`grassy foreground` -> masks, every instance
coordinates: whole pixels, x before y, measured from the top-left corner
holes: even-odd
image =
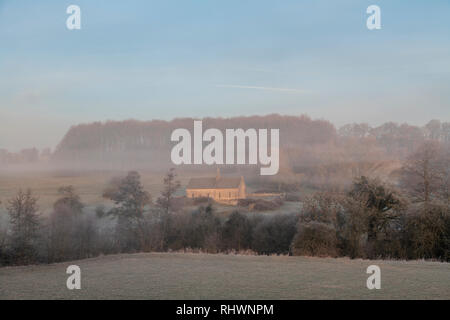
[[[396,261],[378,261],[302,257],[189,254],[177,253],[146,253],[114,255],[67,263],[33,266],[0,268],[0,299],[450,299],[450,264],[446,263],[415,261],[410,262]],[[75,264],[81,267],[82,290],[67,290],[66,285],[66,267]],[[367,290],[366,285],[366,269],[371,263],[381,267],[381,290]]]

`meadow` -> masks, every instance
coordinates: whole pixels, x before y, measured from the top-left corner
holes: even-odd
[[[446,263],[418,261],[386,261],[339,258],[323,258],[280,256],[266,256],[178,253],[141,253],[113,255],[77,261],[46,265],[0,268],[0,299],[450,299],[450,264]],[[366,286],[366,268],[373,264],[381,267],[381,290],[368,290]],[[67,290],[66,285],[67,276],[66,268],[73,263],[81,268],[81,290]]]

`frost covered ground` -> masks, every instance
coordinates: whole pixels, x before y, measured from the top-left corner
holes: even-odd
[[[48,265],[0,268],[0,299],[450,299],[450,263],[444,263],[417,261],[406,262],[400,261],[375,261],[342,259],[275,256],[218,255],[170,253],[150,253],[146,254],[132,254],[114,255],[72,262]],[[367,290],[366,285],[366,268],[372,264],[380,265],[381,271],[381,290]],[[81,267],[81,290],[68,290],[66,286],[66,267],[75,264]]]

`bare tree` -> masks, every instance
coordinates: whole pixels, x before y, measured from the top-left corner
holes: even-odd
[[[432,199],[437,193],[442,182],[442,166],[439,161],[440,148],[438,143],[430,141],[421,146],[417,151],[410,155],[404,164],[402,170],[401,184],[403,188],[408,191],[409,195],[417,202],[424,202],[425,206],[427,207]]]
[[[180,182],[176,180],[176,176],[175,169],[171,168],[167,173],[164,179],[164,188],[162,192],[161,191],[161,196],[157,200],[157,205],[163,210],[165,214],[169,214],[174,208],[174,204],[173,199],[176,192],[180,186]]]
[[[34,261],[36,254],[36,241],[38,237],[39,219],[37,202],[37,198],[33,197],[31,190],[29,188],[25,193],[21,189],[16,196],[8,201],[7,209],[10,217],[11,226],[11,247],[16,263],[25,264]]]
[[[158,216],[161,224],[161,233],[162,233],[160,246],[160,250],[163,250],[166,241],[167,231],[169,227],[171,217],[170,215],[174,208],[174,196],[176,192],[180,186],[180,182],[176,180],[176,176],[175,169],[171,168],[167,173],[164,179],[164,188],[160,196],[157,200],[157,205],[162,211],[162,215]]]
[[[439,165],[440,169],[438,175],[439,173],[439,182],[440,180],[439,189],[439,196],[449,208],[450,206],[450,149],[448,145],[447,148],[440,153],[439,161]]]

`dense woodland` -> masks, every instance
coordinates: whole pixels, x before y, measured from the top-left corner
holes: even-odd
[[[131,171],[125,176],[112,179],[103,191],[103,197],[113,202],[110,208],[98,207],[95,213],[87,212],[84,203],[72,186],[60,187],[60,198],[54,203],[52,215],[46,217],[40,216],[36,197],[31,190],[21,191],[13,198],[5,200],[3,204],[9,215],[9,224],[0,226],[0,264],[5,265],[57,262],[92,257],[102,254],[134,252],[199,251],[213,253],[228,253],[281,254],[361,258],[412,259],[432,259],[450,262],[450,151],[447,143],[438,139],[426,140],[403,158],[398,174],[398,182],[394,184],[374,177],[358,176],[343,190],[318,190],[298,203],[298,211],[279,214],[250,213],[238,206],[234,212],[226,216],[216,213],[215,204],[208,201],[193,204],[195,209],[188,209],[185,199],[174,196],[180,185],[177,181],[175,170],[170,169],[163,181],[164,188],[160,195],[151,195],[142,187],[139,172]],[[354,127],[344,130],[348,132],[361,130]],[[290,201],[288,197],[277,201]]]
[[[281,165],[283,169],[296,171],[319,164],[328,165],[351,163],[367,163],[376,160],[402,160],[425,141],[434,140],[443,143],[450,143],[450,123],[433,120],[423,127],[389,122],[373,128],[367,124],[350,124],[337,128],[327,120],[313,120],[306,116],[285,116],[274,114],[274,115],[227,118],[203,118],[204,129],[213,128],[223,130],[227,128],[280,128]],[[0,165],[10,165],[51,161],[53,166],[60,165],[70,167],[110,169],[128,169],[128,167],[158,169],[170,166],[170,150],[174,144],[170,141],[171,132],[177,128],[193,129],[193,118],[183,118],[170,121],[155,120],[149,121],[138,121],[137,120],[98,122],[73,126],[66,134],[52,153],[47,149],[40,151],[36,149],[28,149],[15,153],[0,149]]]
[[[222,130],[229,128],[280,128],[280,162],[283,170],[293,170],[319,164],[328,165],[339,163],[351,163],[372,162],[376,159],[381,160],[392,160],[403,159],[426,140],[434,140],[444,143],[450,143],[450,123],[433,120],[423,127],[412,126],[407,124],[386,123],[373,128],[366,124],[350,124],[337,129],[327,120],[313,120],[306,116],[283,116],[275,115],[228,118],[203,118],[204,130],[211,128]],[[193,119],[184,118],[170,121],[128,121],[85,124],[72,127],[57,147],[52,158],[54,162],[64,162],[72,161],[79,165],[83,164],[96,167],[125,168],[131,163],[137,167],[144,168],[150,163],[155,167],[167,167],[170,163],[170,151],[173,145],[169,138],[175,128],[186,128],[192,131]]]

